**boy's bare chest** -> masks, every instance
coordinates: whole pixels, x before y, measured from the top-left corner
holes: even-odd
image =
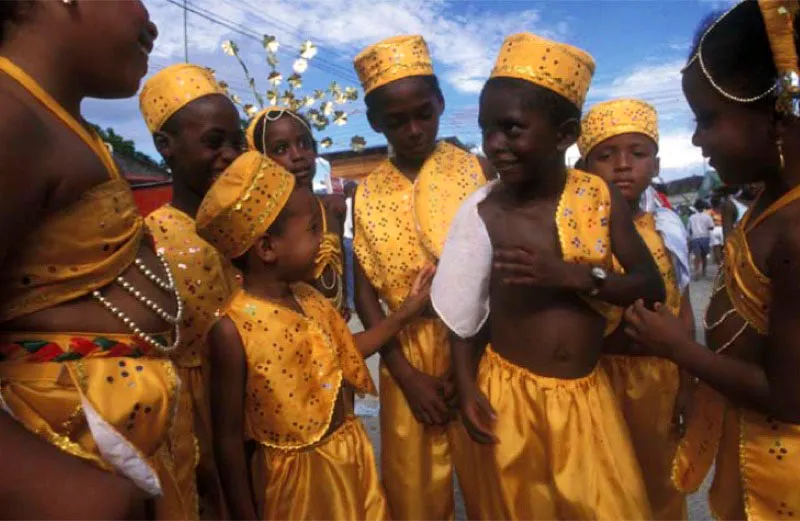
[[[510,209],[488,202],[480,207],[480,214],[486,226],[494,250],[503,249],[523,248],[529,251],[544,252],[550,252],[560,255],[560,248],[554,216],[556,209],[556,204],[545,203],[521,208]]]

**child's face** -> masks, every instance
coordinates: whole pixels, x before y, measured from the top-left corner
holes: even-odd
[[[168,121],[162,134],[165,139],[157,139],[157,148],[172,169],[174,175],[201,197],[205,194],[216,179],[243,151],[245,141],[237,109],[227,97],[220,95],[210,95],[195,100],[184,107],[174,115],[175,121]]]
[[[682,83],[684,94],[696,120],[696,126],[692,141],[694,145],[702,149],[703,156],[710,159],[710,165],[715,169],[726,184],[738,185],[762,181],[766,173],[779,171],[779,164],[773,120],[773,107],[768,103],[747,104],[732,102],[724,98],[714,89],[696,62],[684,72]]]
[[[375,93],[377,107],[369,112],[370,123],[375,131],[384,134],[398,157],[419,161],[424,160],[434,151],[439,125],[439,120],[444,108],[443,103],[429,83],[420,77],[407,77],[382,86]]]
[[[284,280],[292,282],[306,280],[313,270],[314,264],[320,245],[322,229],[320,206],[313,194],[307,187],[298,186],[291,195],[283,211],[288,213],[279,233],[270,234],[270,242],[275,258],[275,266],[279,269]]]
[[[510,90],[489,82],[481,93],[479,115],[479,122],[483,136],[483,150],[505,184],[524,184],[535,180],[539,174],[556,160],[563,163],[559,149],[560,138],[558,130],[551,122],[547,115],[525,106],[523,95],[517,90]]]
[[[298,185],[311,187],[316,170],[316,161],[317,155],[312,137],[308,129],[299,121],[290,115],[285,114],[275,121],[265,121],[265,127],[263,139],[264,148],[263,153],[285,168],[295,176]],[[256,136],[256,140],[260,140],[262,136]]]
[[[593,148],[585,159],[585,166],[589,172],[599,175],[609,183],[614,183],[628,202],[638,201],[642,193],[649,185],[653,177],[658,174],[659,163],[655,143],[646,135],[639,133],[627,133],[612,137],[602,142]]]

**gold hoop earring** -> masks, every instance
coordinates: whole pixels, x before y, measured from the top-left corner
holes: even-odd
[[[779,159],[780,169],[782,172],[785,167],[785,161],[783,151],[783,138],[779,137],[776,141],[777,150]]]

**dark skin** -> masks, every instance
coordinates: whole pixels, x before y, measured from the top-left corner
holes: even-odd
[[[89,130],[79,110],[84,97],[119,98],[133,96],[148,65],[148,54],[158,33],[141,1],[123,2],[86,2],[70,6],[54,2],[24,3],[18,20],[7,25],[8,31],[0,45],[0,55],[9,58],[34,78],[72,117]],[[0,267],[6,263],[15,245],[24,244],[42,217],[75,203],[85,191],[108,180],[110,176],[98,158],[79,138],[5,74],[0,74],[0,144],[0,193],[15,195],[4,199],[0,212]],[[19,426],[6,413],[0,413],[0,438],[5,466],[19,471],[0,475],[0,500],[3,518],[26,519],[141,519],[147,516],[145,495],[129,480],[100,470],[62,452]],[[77,323],[85,331],[129,333],[124,325],[90,298],[84,297],[1,324],[2,329],[20,331],[74,331]],[[146,331],[163,331],[170,327],[121,288],[108,288],[104,294]],[[174,301],[132,267],[122,274],[169,312],[175,313]],[[137,254],[158,276],[165,276],[150,246],[143,242]],[[0,287],[0,299],[8,289]]]
[[[219,461],[227,462],[220,469],[220,477],[232,519],[259,519],[249,476],[246,443],[242,435],[244,431],[244,402],[247,372],[244,345],[235,324],[227,317],[223,317],[212,327],[209,338],[211,375],[210,392],[215,438],[215,453]],[[300,314],[305,314],[290,288],[293,283],[304,281],[314,264],[321,238],[321,214],[315,197],[307,187],[300,186],[295,189],[279,217],[280,224],[271,228],[247,253],[246,268],[244,272],[244,290],[254,297],[276,303]],[[365,358],[374,353],[390,338],[397,334],[408,322],[415,319],[428,304],[433,268],[427,268],[420,273],[402,309],[366,332],[355,337],[356,346]],[[337,399],[326,437],[340,427],[352,408],[352,389],[342,387]]]
[[[317,147],[310,130],[299,120],[289,114],[285,114],[277,120],[266,122],[262,135],[255,135],[256,148],[292,173],[295,177],[298,184],[312,189],[312,184],[316,171]],[[346,218],[346,206],[343,196],[338,194],[318,196],[325,209],[328,229],[339,236],[340,243],[343,243],[344,222]],[[326,289],[320,280],[314,280],[314,287],[330,299],[336,296],[336,289]],[[333,268],[327,268],[322,277],[328,282],[334,279]],[[346,287],[342,287],[344,301],[347,301]],[[342,258],[343,270],[347,271],[346,260]]]
[[[238,111],[233,103],[227,97],[220,94],[212,94],[192,101],[180,109],[167,120],[160,131],[155,132],[153,136],[155,146],[171,170],[173,177],[173,191],[172,206],[195,218],[200,203],[213,182],[243,151],[245,144],[244,134],[241,128]]]
[[[659,171],[660,163],[656,144],[648,136],[638,133],[627,133],[611,137],[595,146],[589,153],[583,163],[586,170],[597,175],[618,188],[630,207],[631,215],[635,218],[641,214],[640,200],[642,195]],[[679,436],[683,434],[685,427],[685,420],[691,403],[692,387],[692,379],[684,372],[681,376],[679,389],[673,410],[673,423]],[[618,327],[610,336],[606,337],[603,349],[604,353],[631,355],[636,353],[622,327]],[[689,288],[682,295],[679,317],[687,334],[694,336],[694,319],[691,306]]]
[[[502,180],[479,206],[479,213],[486,226],[495,254],[490,283],[490,314],[488,322],[488,337],[498,354],[513,363],[541,375],[565,379],[581,378],[593,370],[602,352],[605,321],[579,296],[595,289],[590,266],[565,262],[562,258],[554,216],[566,181],[565,152],[577,139],[580,130],[578,119],[568,119],[557,125],[546,115],[527,106],[522,96],[510,96],[506,88],[488,83],[481,96],[479,121],[484,137],[483,147]],[[629,205],[615,187],[610,185],[611,207],[610,234],[613,253],[625,270],[625,275],[609,274],[595,298],[617,305],[626,305],[643,297],[651,301],[664,300],[664,290],[656,265],[632,222]],[[475,355],[480,353],[468,339],[453,351],[464,425],[475,441],[488,444],[495,440],[492,430],[493,412],[474,382]],[[535,339],[536,350],[520,339]]]
[[[755,266],[771,280],[771,307],[768,315],[769,333],[764,337],[749,328],[722,353],[715,353],[731,339],[742,324],[738,318],[729,319],[707,333],[708,350],[674,327],[674,320],[662,309],[652,312],[637,304],[626,312],[629,336],[647,353],[668,358],[721,393],[737,406],[748,408],[788,423],[800,423],[800,383],[797,378],[796,369],[800,360],[800,325],[796,318],[800,308],[800,226],[800,206],[795,202],[783,208],[746,233],[746,237]],[[795,119],[777,118],[769,101],[759,104],[740,104],[729,101],[718,94],[695,64],[683,76],[684,93],[698,121],[692,141],[711,159],[724,182],[733,186],[763,181],[764,191],[754,206],[751,219],[756,219],[767,207],[800,182],[800,155],[796,147],[800,142],[800,130]],[[732,307],[726,292],[721,290],[710,302],[708,316],[714,321]],[[782,137],[785,168],[780,168],[776,143],[777,137]]]
[[[373,130],[384,135],[394,150],[393,165],[413,183],[425,161],[435,151],[440,119],[445,107],[444,99],[421,77],[408,77],[387,84],[374,91],[374,106],[368,109],[368,118]],[[447,405],[455,393],[451,375],[440,377],[429,375],[413,367],[406,358],[398,341],[393,339],[385,344],[381,350],[382,361],[404,395],[417,421],[429,425],[444,425],[452,418]],[[369,281],[356,257],[354,269],[355,302],[356,310],[365,328],[370,328],[384,319],[385,315],[378,293]],[[486,179],[495,178],[494,170],[485,159],[479,158]]]

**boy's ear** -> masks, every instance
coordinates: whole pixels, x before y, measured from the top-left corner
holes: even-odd
[[[277,258],[274,248],[274,238],[268,233],[262,236],[255,244],[253,247],[255,250],[256,254],[264,263],[271,264],[275,262]]]
[[[382,128],[381,128],[378,115],[376,113],[373,109],[367,108],[367,116],[369,124],[373,131],[379,134],[383,134]]]
[[[163,158],[168,164],[173,155],[173,144],[171,136],[161,131],[153,132],[153,141],[156,149]]]
[[[560,124],[557,130],[557,148],[559,152],[566,152],[567,149],[576,143],[580,135],[581,128],[579,119],[574,118],[570,118]]]

